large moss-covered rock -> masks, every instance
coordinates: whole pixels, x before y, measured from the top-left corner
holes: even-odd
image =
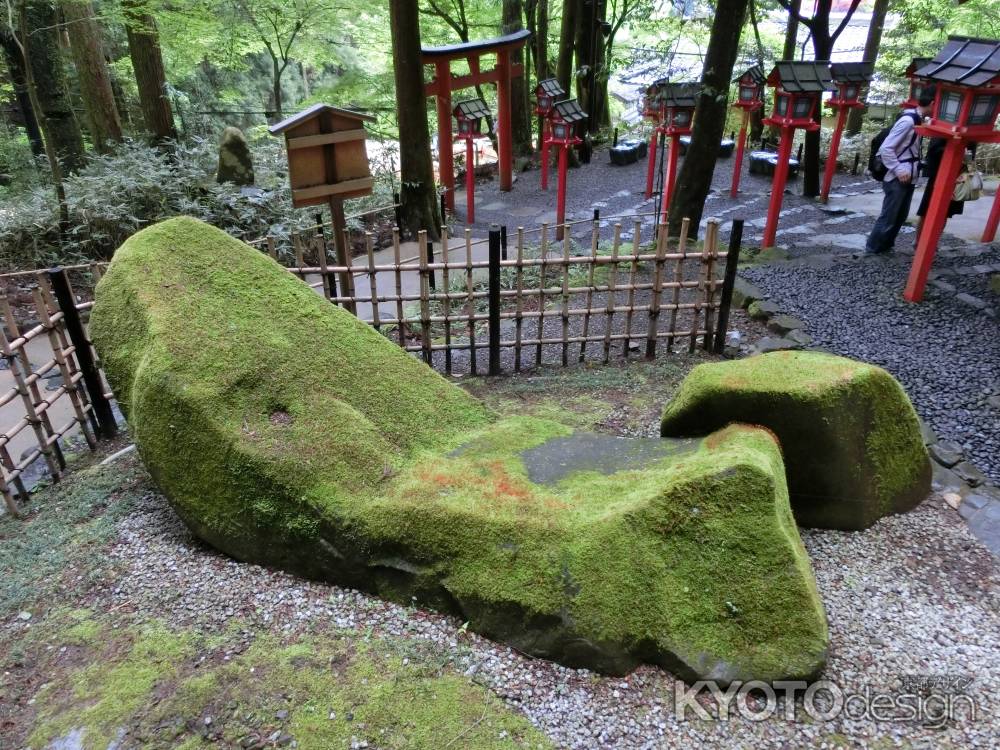
[[[528,416],[499,419],[474,399],[364,324],[324,300],[266,256],[206,225],[182,217],[140,231],[120,248],[97,290],[91,330],[145,463],[177,512],[197,535],[236,558],[280,567],[409,603],[415,599],[469,620],[470,627],[534,655],[619,674],[644,661],[665,665],[688,677],[777,679],[814,676],[824,665],[827,642],[825,617],[789,505],[779,449],[769,432],[737,425],[697,441],[665,441],[622,454],[622,469],[600,463],[538,474],[552,445],[563,451],[574,440],[570,427]]]
[[[661,435],[704,435],[733,422],[761,425],[776,433],[783,451],[793,510],[800,526],[842,529],[864,529],[885,515],[907,511],[929,496],[931,471],[917,416],[904,390],[890,374],[877,366],[823,353],[785,351],[723,363],[698,365],[686,378],[674,399],[667,405],[662,418]]]

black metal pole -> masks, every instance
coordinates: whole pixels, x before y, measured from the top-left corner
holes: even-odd
[[[63,315],[63,320],[71,341],[75,349],[75,355],[81,371],[85,387],[90,399],[99,434],[105,438],[114,438],[118,433],[117,425],[109,400],[105,397],[100,371],[93,357],[91,350],[68,278],[63,268],[54,266],[48,273],[51,286]]]
[[[428,263],[434,263],[434,250],[433,241],[429,240],[427,242],[427,253]],[[435,273],[433,269],[429,269],[429,274],[428,281],[430,290],[435,291],[436,289],[436,284]]]
[[[731,232],[721,295],[719,312],[714,340],[714,353],[722,354],[724,350],[738,261],[741,247],[744,224],[744,219],[737,219],[733,221]]]
[[[400,194],[394,191],[393,195],[394,221],[397,228],[401,227],[403,222],[402,219],[402,209],[400,199]]]
[[[501,225],[500,228],[501,250],[501,259],[505,261],[508,259],[508,246],[507,229],[506,225]]]
[[[492,224],[489,233],[489,291],[488,295],[489,311],[489,375],[495,376],[500,374],[500,277],[501,243],[501,228],[496,224]]]

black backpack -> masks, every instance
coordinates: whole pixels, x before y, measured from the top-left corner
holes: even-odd
[[[871,176],[878,181],[882,181],[889,171],[878,156],[878,152],[893,127],[898,120],[904,116],[909,116],[914,122],[914,126],[922,124],[922,119],[918,113],[912,112],[906,112],[900,114],[892,125],[886,127],[879,131],[871,141],[870,146],[870,154],[868,164],[868,170]],[[914,131],[912,139],[906,148],[909,149],[917,138],[917,134]]]

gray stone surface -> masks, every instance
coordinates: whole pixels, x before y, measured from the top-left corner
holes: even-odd
[[[554,438],[521,454],[530,481],[541,484],[555,484],[575,472],[584,471],[595,471],[608,475],[619,471],[639,469],[667,456],[695,450],[700,442],[695,439],[629,438],[597,433],[577,432],[569,436]]]
[[[758,300],[750,304],[748,308],[748,312],[753,319],[761,320],[773,315],[780,313],[780,309],[776,302],[768,300]]]
[[[954,467],[962,458],[962,454],[961,447],[950,441],[942,441],[929,446],[930,455],[940,464],[949,468]]]
[[[785,314],[777,314],[770,318],[767,323],[767,328],[772,332],[783,335],[793,330],[799,329],[803,329],[807,326],[803,321],[795,317]]]
[[[216,179],[218,183],[232,183],[238,185],[252,185],[254,181],[254,173],[252,159],[249,146],[242,131],[234,127],[227,127],[223,132],[221,141]]]
[[[741,308],[746,308],[753,302],[757,300],[767,300],[767,295],[755,285],[738,275],[736,276],[733,291],[733,304]]]
[[[801,348],[799,344],[795,341],[787,338],[779,337],[769,337],[760,338],[753,346],[753,351],[758,354],[776,351],[796,349]]]
[[[986,481],[986,477],[972,464],[966,461],[962,461],[954,466],[953,470],[964,482],[973,487],[977,487]]]

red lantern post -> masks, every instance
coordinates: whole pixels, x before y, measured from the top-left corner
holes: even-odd
[[[821,200],[827,203],[837,162],[842,135],[850,109],[864,107],[860,99],[861,85],[871,80],[875,64],[868,62],[855,62],[851,63],[833,63],[830,67],[833,80],[837,88],[837,92],[826,104],[837,111],[837,119],[827,158],[821,190]]]
[[[467,208],[466,224],[471,224],[475,223],[475,181],[474,142],[482,133],[482,118],[489,116],[490,112],[484,101],[480,99],[473,99],[457,103],[454,109],[453,113],[458,125],[458,135],[466,141],[466,186]]]
[[[761,248],[773,248],[787,179],[795,128],[815,132],[821,125],[813,120],[823,91],[835,90],[827,61],[808,62],[779,61],[767,79],[767,83],[775,88],[775,102],[772,116],[764,120],[765,124],[776,126],[781,130],[777,160],[772,183],[772,190]]]
[[[1000,133],[993,128],[1000,113],[1000,41],[952,37],[930,63],[914,73],[937,86],[930,123],[917,129],[921,135],[948,139],[934,186],[923,229],[918,239],[916,252],[903,296],[907,301],[918,302],[922,299],[927,279],[946,220],[948,208],[968,144],[975,142],[1000,143]],[[995,204],[986,228],[996,230],[997,209]]]
[[[563,227],[565,220],[565,213],[568,161],[568,150],[583,141],[574,135],[574,125],[588,118],[575,99],[555,103],[550,114],[550,144],[560,147],[559,162],[559,178],[557,196],[557,221],[556,238],[560,241],[563,237]]]
[[[992,242],[995,238],[1000,222],[1000,190],[998,190],[995,196],[989,217],[980,242],[987,243]]]
[[[661,223],[666,221],[670,201],[676,179],[677,159],[679,151],[679,140],[682,135],[688,135],[692,132],[694,112],[700,90],[700,83],[675,83],[662,85],[656,98],[660,102],[663,112],[661,130],[662,138],[669,138],[668,157],[661,207]]]
[[[760,65],[754,65],[734,81],[738,84],[738,97],[733,106],[742,110],[741,126],[737,143],[734,167],[730,193],[733,198],[737,197],[741,175],[743,159],[747,138],[747,133],[750,114],[763,106],[764,86],[766,78]]]
[[[909,82],[909,91],[908,98],[899,105],[902,110],[915,109],[918,105],[920,97],[927,83],[926,79],[916,74],[916,71],[932,62],[932,58],[922,57],[914,57],[904,73]]]
[[[540,131],[539,135],[541,158],[541,188],[547,191],[548,183],[549,155],[549,117],[557,100],[565,96],[565,92],[556,79],[547,79],[540,82],[536,88],[536,106],[534,112],[540,119]]]

